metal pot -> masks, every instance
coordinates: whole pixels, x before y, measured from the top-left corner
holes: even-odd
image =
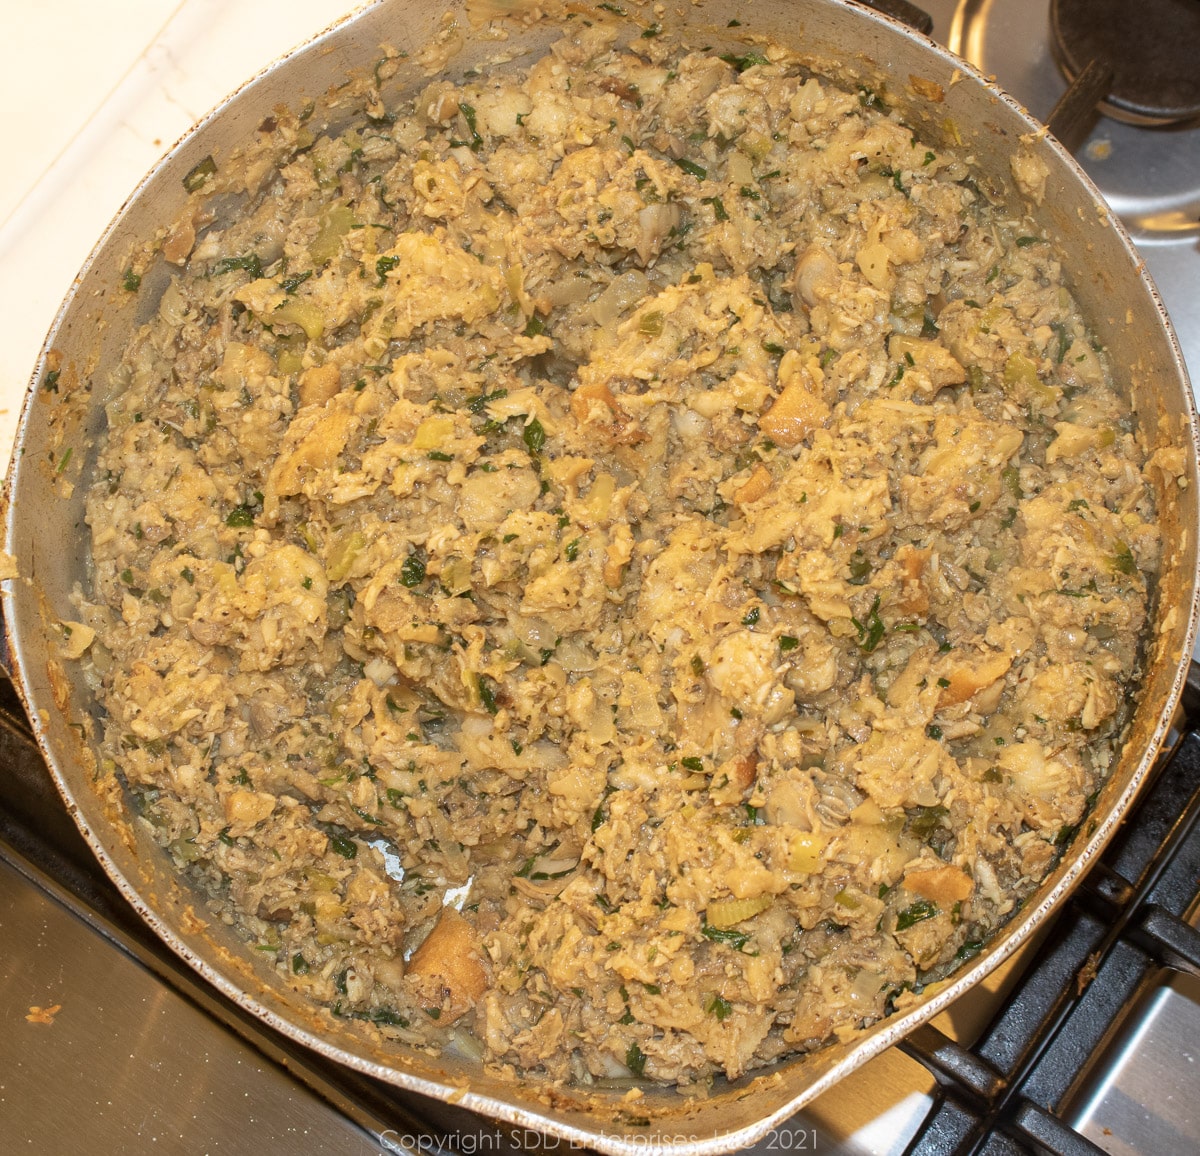
[[[138,188],[84,266],[47,339],[23,413],[10,473],[5,549],[17,558],[20,577],[2,583],[8,662],[65,803],[116,885],[166,942],[221,991],[285,1034],[340,1062],[398,1086],[611,1153],[670,1150],[695,1156],[749,1144],[846,1074],[942,1010],[1025,943],[1079,879],[1120,822],[1167,737],[1195,638],[1199,482],[1195,414],[1185,369],[1163,308],[1125,232],[1073,159],[1008,97],[957,58],[902,24],[842,0],[762,0],[749,11],[734,0],[709,0],[672,19],[624,3],[630,21],[674,20],[716,50],[743,51],[750,38],[765,35],[803,49],[817,69],[882,92],[934,141],[954,137],[977,161],[976,181],[1020,211],[1028,208],[1059,246],[1073,291],[1130,391],[1147,445],[1182,449],[1185,482],[1159,485],[1165,556],[1145,656],[1145,684],[1122,753],[1083,827],[1050,877],[979,956],[946,982],[928,987],[919,1002],[847,1041],[692,1098],[650,1086],[635,1103],[616,1093],[540,1087],[504,1081],[468,1061],[385,1046],[366,1025],[334,1019],[296,997],[220,923],[212,921],[115,789],[98,791],[90,735],[97,708],[86,686],[59,653],[53,622],[73,618],[69,593],[87,578],[82,546],[84,488],[104,418],[102,383],[133,329],[155,308],[169,275],[160,258],[134,295],[120,285],[133,246],[176,220],[187,199],[183,179],[204,157],[228,155],[281,102],[297,107],[315,100],[314,123],[339,125],[361,108],[339,95],[338,86],[349,74],[369,75],[384,42],[410,54],[382,92],[386,102],[425,82],[417,54],[440,30],[456,49],[445,71],[453,76],[485,63],[499,48],[541,50],[557,33],[553,21],[507,22],[504,42],[480,36],[484,21],[521,4],[452,2],[457,26],[447,31],[444,0],[379,0],[266,70],[193,129]],[[1038,158],[1049,172],[1042,204],[1026,206],[1013,188],[1009,162],[1019,150]]]

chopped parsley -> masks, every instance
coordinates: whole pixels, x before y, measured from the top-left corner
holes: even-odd
[[[924,899],[919,899],[913,904],[899,912],[897,916],[896,931],[906,930],[918,923],[933,917],[939,913],[937,906],[931,901]]]
[[[188,193],[193,193],[202,188],[217,171],[216,165],[212,156],[208,155],[193,167],[184,177],[182,182],[185,189]]]
[[[493,715],[497,714],[499,709],[496,697],[498,686],[493,679],[485,675],[477,675],[477,685],[481,703],[489,714]]]
[[[642,1077],[645,1071],[646,1057],[636,1042],[630,1044],[625,1057],[625,1065],[635,1077]]]
[[[752,67],[768,65],[770,63],[767,57],[758,52],[750,51],[740,56],[731,53],[721,55],[720,59],[734,67],[740,74]]]
[[[723,944],[740,952],[749,941],[749,934],[731,928],[727,929],[716,928],[705,923],[701,930],[703,935],[712,942]]]
[[[245,528],[252,527],[255,522],[255,508],[247,504],[240,504],[231,510],[225,519],[226,526],[233,528]]]
[[[345,859],[350,860],[356,858],[358,851],[357,845],[353,839],[338,833],[330,833],[329,838],[330,848],[338,855]]]
[[[222,258],[215,265],[212,270],[214,275],[221,275],[233,271],[245,271],[253,281],[262,278],[262,268],[260,260],[256,254],[251,253],[245,255]]]
[[[282,289],[287,293],[294,293],[296,289],[313,275],[312,269],[307,271],[286,277],[280,283]]]
[[[722,1022],[732,1013],[732,1006],[730,1002],[718,994],[713,994],[705,1004],[705,1013],[715,1016],[718,1022]]]
[[[419,554],[414,552],[409,554],[401,567],[400,576],[400,582],[404,586],[411,589],[419,585],[426,578],[426,564]]]
[[[861,649],[868,653],[874,651],[886,633],[886,628],[878,613],[881,600],[879,595],[876,595],[872,604],[865,624],[855,617],[851,617],[851,622],[857,630]]]
[[[546,438],[545,429],[535,416],[523,429],[523,440],[530,454],[535,455],[541,452],[545,444]]]

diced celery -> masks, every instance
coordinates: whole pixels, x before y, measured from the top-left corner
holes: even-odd
[[[721,930],[731,928],[769,908],[773,901],[771,896],[761,895],[753,898],[720,900],[708,904],[706,915],[708,926]]]
[[[326,561],[326,576],[331,583],[338,583],[344,580],[365,545],[365,538],[359,530],[341,532],[334,540]]]
[[[799,832],[791,837],[788,846],[788,869],[799,874],[812,874],[819,869],[825,842],[824,837],[812,832]]]
[[[345,205],[334,205],[320,216],[318,233],[309,247],[309,255],[315,265],[321,266],[338,255],[342,239],[356,223],[351,208]]]
[[[472,568],[471,559],[459,556],[451,556],[443,565],[439,577],[440,583],[451,596],[456,596],[472,589]]]
[[[279,374],[285,376],[297,374],[303,369],[303,355],[298,351],[285,348],[280,350],[277,356],[277,369]]]
[[[642,314],[638,322],[638,332],[647,336],[660,336],[663,331],[663,312],[655,310]]]
[[[1003,373],[1003,381],[1007,390],[1020,384],[1031,390],[1036,390],[1041,386],[1036,367],[1030,358],[1020,353],[1013,353],[1007,359]]]
[[[737,139],[737,148],[755,162],[761,162],[771,150],[772,144],[770,136],[764,133],[751,130],[744,133]]]
[[[271,314],[272,321],[298,325],[310,341],[319,340],[324,332],[324,316],[320,309],[312,303],[296,299],[289,299]]]
[[[433,416],[422,421],[416,432],[413,442],[413,449],[420,451],[435,450],[454,434],[454,422],[452,418],[447,416]]]

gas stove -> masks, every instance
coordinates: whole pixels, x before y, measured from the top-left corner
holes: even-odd
[[[555,1152],[564,1144],[395,1090],[300,1050],[209,989],[157,941],[108,883],[59,802],[14,695],[0,683],[0,928],[6,960],[0,974],[0,1132],[14,1151],[66,1152],[85,1142],[92,1151],[378,1153]],[[1194,664],[1177,731],[1135,812],[1070,902],[1040,937],[943,1016],[847,1078],[754,1148],[839,1154],[1177,1153],[1200,1149],[1200,666]],[[346,12],[347,0],[293,0],[287,7],[256,0],[126,0],[135,20],[119,23],[71,0],[46,0],[17,21],[0,64],[12,108],[34,87],[45,107],[27,147],[0,180],[0,452],[6,454],[30,367],[70,278],[126,193],[173,140],[239,81]],[[1150,126],[1142,93],[1131,98],[1112,87],[1109,108],[1124,119],[1094,113],[1083,125],[1075,155],[1129,228],[1174,320],[1194,381],[1200,382],[1200,116],[1172,95],[1185,114]],[[932,0],[933,36],[996,79],[1039,118],[1046,119],[1096,45],[1054,46],[1050,0]],[[1174,25],[1190,66],[1198,54],[1187,22],[1196,0],[1174,0],[1184,14]],[[53,93],[44,78],[51,43],[56,64]],[[1055,0],[1056,20],[1079,5]]]
[[[1200,57],[1200,8],[1190,0],[1153,0],[1139,4],[1038,0],[931,0],[923,6],[934,18],[934,38],[994,78],[1038,119],[1047,121],[1069,84],[1057,58],[1073,59],[1072,76],[1095,51],[1118,63],[1116,86],[1124,82],[1131,95],[1110,110],[1123,119],[1097,113],[1090,117],[1079,142],[1071,142],[1075,157],[1128,229],[1160,291],[1178,335],[1195,390],[1200,382],[1200,114],[1196,62]],[[1154,51],[1143,45],[1139,65],[1165,82],[1182,70],[1191,84],[1181,93],[1147,84],[1143,90],[1125,76],[1145,24],[1158,19]],[[1057,48],[1053,28],[1058,22],[1067,47]],[[1092,31],[1099,26],[1107,31],[1108,43]],[[1169,113],[1185,111],[1181,119]]]

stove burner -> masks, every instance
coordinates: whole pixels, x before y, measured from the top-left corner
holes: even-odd
[[[1051,29],[1058,63],[1070,81],[1097,59],[1111,67],[1114,77],[1110,91],[1100,108],[1114,118],[1138,124],[1164,125],[1200,116],[1200,5],[1194,0],[1140,0],[1136,5],[1124,0],[1051,0]]]

